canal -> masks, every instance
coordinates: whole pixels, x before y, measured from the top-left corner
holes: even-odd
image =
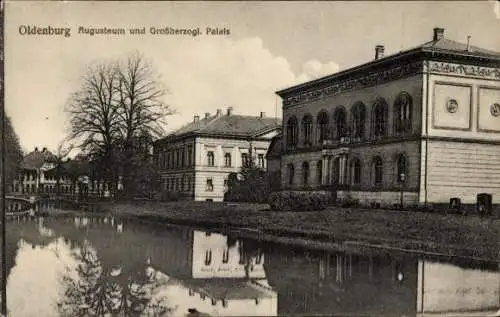
[[[236,235],[190,227],[151,223],[106,216],[69,216],[39,217],[22,216],[14,217],[7,222],[7,301],[10,315],[19,317],[92,316],[185,316],[190,309],[211,316],[236,316],[325,315],[414,316],[447,312],[496,312],[500,306],[500,275],[498,263],[417,255],[385,250],[342,250],[337,251],[294,247],[242,238]]]

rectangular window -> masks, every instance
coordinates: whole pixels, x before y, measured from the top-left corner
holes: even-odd
[[[211,264],[212,256],[212,252],[211,250],[207,250],[205,256],[205,265],[208,266]]]
[[[249,164],[249,158],[248,153],[242,153],[241,155],[242,161],[242,165],[243,167],[247,167]]]
[[[213,191],[213,182],[212,178],[207,178],[206,183],[206,191]]]
[[[225,153],[224,157],[225,161],[225,167],[231,167],[231,154],[229,153]]]
[[[264,154],[258,154],[258,166],[261,168],[265,168]]]
[[[188,160],[188,165],[190,166],[194,165],[192,164],[193,160],[192,157],[193,155],[192,150],[192,146],[189,146],[188,149],[188,154],[187,152]]]
[[[229,252],[228,248],[226,248],[223,253],[222,262],[222,263],[227,264],[229,260]]]
[[[208,166],[214,166],[214,152],[212,151],[208,151],[207,154],[207,162]]]

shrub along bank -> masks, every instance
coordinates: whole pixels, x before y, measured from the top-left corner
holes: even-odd
[[[465,217],[458,215],[451,215],[410,211],[398,211],[374,209],[327,207],[321,211],[281,211],[277,212],[269,210],[269,206],[265,204],[237,204],[181,201],[172,203],[142,202],[124,204],[110,203],[103,203],[98,206],[100,210],[114,215],[136,217],[147,220],[200,226],[225,228],[230,227],[241,227],[257,229],[264,233],[289,237],[293,239],[298,237],[329,242],[352,241],[427,252],[435,252],[452,256],[478,257],[493,260],[500,260],[500,220],[490,217],[484,218],[475,216]]]

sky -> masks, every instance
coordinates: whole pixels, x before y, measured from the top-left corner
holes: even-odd
[[[410,48],[431,40],[433,27],[443,27],[447,38],[465,43],[469,34],[473,45],[500,52],[500,6],[498,1],[475,1],[337,2],[120,2],[7,2],[5,14],[5,111],[11,119],[25,151],[46,147],[54,151],[66,139],[68,128],[68,117],[64,111],[70,95],[80,87],[82,78],[89,64],[97,60],[117,60],[138,52],[151,62],[168,92],[164,101],[177,113],[167,119],[166,133],[191,121],[194,116],[233,106],[235,114],[276,116],[281,117],[281,99],[274,93],[278,90],[370,61],[374,58],[374,46],[384,44],[386,55]],[[128,29],[145,27],[146,34],[117,36],[78,34],[79,26],[87,28],[103,27]],[[19,31],[23,26],[56,27],[71,27],[71,36],[23,35]],[[202,35],[194,37],[189,35],[150,35],[150,27],[200,28]],[[205,35],[206,27],[230,30],[228,35]]]

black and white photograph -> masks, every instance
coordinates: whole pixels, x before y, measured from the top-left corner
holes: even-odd
[[[500,0],[459,1],[6,1],[0,3],[0,90],[1,154],[0,317],[220,317],[237,316],[500,317]]]

